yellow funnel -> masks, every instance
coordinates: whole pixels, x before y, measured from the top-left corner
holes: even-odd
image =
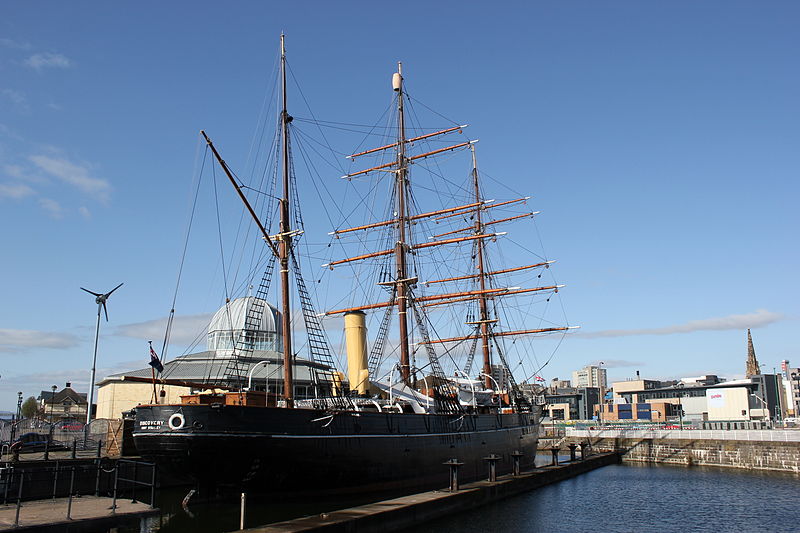
[[[365,313],[360,311],[349,312],[344,315],[346,344],[348,367],[348,378],[351,391],[358,391],[359,394],[366,394],[369,387],[369,379],[367,355],[366,336],[367,330],[365,322]]]

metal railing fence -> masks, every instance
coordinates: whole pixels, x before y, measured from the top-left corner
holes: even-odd
[[[66,518],[71,519],[72,498],[79,495],[107,496],[112,498],[111,515],[116,511],[116,499],[130,497],[134,502],[144,500],[153,508],[155,504],[156,466],[152,463],[128,460],[97,459],[91,462],[83,461],[55,461],[54,465],[31,467],[20,467],[19,463],[0,467],[0,496],[4,505],[11,504],[16,506],[15,526],[19,525],[20,510],[27,501],[62,498],[68,498],[68,504],[66,508]]]
[[[692,429],[658,430],[594,429],[576,429],[566,428],[566,437],[610,438],[645,439],[679,439],[702,440],[729,440],[775,442],[800,442],[800,430],[787,429],[779,430],[696,430]]]

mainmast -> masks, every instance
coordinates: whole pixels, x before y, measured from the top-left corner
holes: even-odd
[[[279,254],[282,300],[283,325],[284,373],[284,396],[286,408],[294,407],[293,392],[293,369],[292,342],[290,318],[289,257],[291,249],[291,234],[289,206],[289,198],[290,184],[288,132],[288,125],[292,118],[287,111],[286,69],[284,35],[281,33],[281,72],[282,94],[281,129],[282,153],[282,171],[283,195],[280,201],[280,217]]]
[[[484,239],[476,239],[477,253],[477,264],[480,295],[478,300],[479,306],[479,316],[480,334],[482,346],[484,383],[487,389],[492,387],[491,379],[492,371],[489,339],[490,333],[489,329],[490,323],[488,316],[486,291],[486,277],[484,265]],[[480,193],[475,146],[470,144],[472,155],[472,168],[475,202],[477,203],[474,230],[475,235],[482,235],[484,230],[482,222],[482,201]]]
[[[410,366],[407,311],[408,307],[408,283],[406,255],[407,248],[406,237],[406,208],[407,162],[405,152],[406,141],[403,103],[404,99],[402,81],[402,64],[398,61],[398,72],[393,75],[393,88],[398,94],[398,130],[396,179],[398,239],[395,245],[396,282],[396,289],[398,309],[400,342],[400,369],[401,377],[407,384],[410,380]]]

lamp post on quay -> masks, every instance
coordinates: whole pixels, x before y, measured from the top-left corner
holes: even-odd
[[[678,403],[679,425],[679,429],[683,431],[683,414],[682,403],[683,391],[685,384],[682,382],[676,386],[679,390],[678,395],[677,393]]]
[[[50,420],[51,424],[53,423],[54,407],[54,400],[57,388],[57,387],[58,386],[55,385],[51,386],[52,393],[51,398],[51,407]]]

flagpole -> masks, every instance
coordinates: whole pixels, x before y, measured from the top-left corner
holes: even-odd
[[[153,395],[151,403],[158,403],[158,399],[156,381],[155,371],[155,367],[151,365],[151,370],[153,389]],[[149,342],[150,352],[151,357],[153,352],[152,345],[152,341],[147,341]]]

